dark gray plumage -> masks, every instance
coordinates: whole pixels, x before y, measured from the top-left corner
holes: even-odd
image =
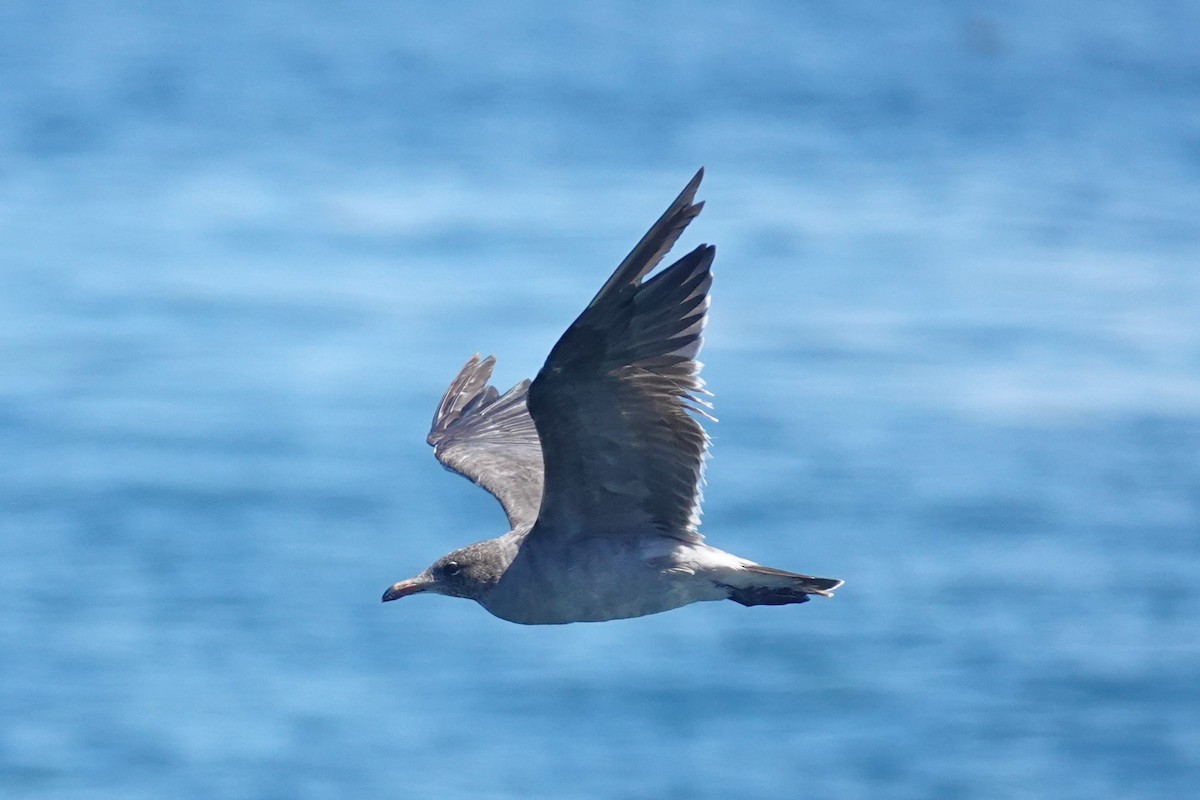
[[[477,354],[471,357],[447,390],[436,411],[427,442],[434,447],[435,456],[448,469],[463,475],[495,496],[500,502],[512,527],[531,524],[536,520],[542,494],[543,456],[538,434],[526,404],[530,380],[523,380],[502,395],[488,383],[495,361],[494,356],[481,359]]]
[[[488,383],[495,359],[470,358],[438,405],[428,439],[440,463],[488,490],[501,502],[513,529],[503,536],[454,551],[414,578],[394,584],[383,596],[385,601],[424,591],[471,598],[500,618],[530,624],[598,621],[659,612],[700,600],[730,599],[745,605],[802,603],[812,594],[828,595],[842,582],[768,568],[709,546],[698,531],[700,492],[708,439],[697,417],[708,417],[698,355],[707,312],[714,248],[704,244],[646,280],[704,204],[692,202],[704,172],[700,171],[625,259],[555,345],[534,382],[523,381],[502,395]]]

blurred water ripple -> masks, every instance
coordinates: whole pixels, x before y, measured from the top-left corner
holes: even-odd
[[[960,797],[1179,798],[1200,782],[1200,313],[1200,65],[1194,8],[1176,3],[902,7],[864,0],[825,9],[785,3],[562,6],[466,3],[435,13],[389,4],[4,4],[0,23],[0,564],[0,785],[6,798],[322,798],[379,794],[495,798]],[[752,612],[715,603],[628,622],[532,630],[501,623],[470,604],[418,600],[380,608],[379,591],[455,543],[500,533],[504,518],[483,493],[439,470],[422,442],[435,400],[466,355],[496,351],[501,383],[534,374],[553,340],[699,163],[709,207],[685,242],[720,245],[705,372],[718,401],[704,528],[731,550],[848,579],[836,601]]]

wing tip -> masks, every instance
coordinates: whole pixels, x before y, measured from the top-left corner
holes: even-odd
[[[670,251],[681,234],[704,208],[704,201],[695,201],[695,195],[704,176],[704,168],[700,167],[693,177],[658,219],[646,232],[593,298],[588,307],[594,306],[614,289],[631,284],[636,285],[659,264],[663,257]]]
[[[486,390],[496,361],[494,354],[483,357],[477,352],[470,356],[450,383],[436,407],[430,429],[426,439],[427,443],[434,447],[441,440],[468,404]]]

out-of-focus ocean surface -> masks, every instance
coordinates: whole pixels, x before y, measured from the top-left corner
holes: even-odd
[[[1181,798],[1200,786],[1200,46],[1200,5],[1183,2],[836,3],[235,3],[3,3],[0,26],[0,797],[25,798],[1038,798]],[[495,352],[502,386],[534,374],[558,335],[701,163],[707,208],[679,245],[719,245],[705,374],[717,400],[704,529],[715,544],[776,566],[846,579],[836,599],[777,609],[709,603],[634,621],[530,629],[498,621],[472,603],[433,597],[380,605],[381,591],[453,547],[503,532],[504,518],[489,496],[439,468],[423,440],[436,399],[469,354]]]

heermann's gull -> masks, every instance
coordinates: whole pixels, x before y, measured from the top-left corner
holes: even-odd
[[[621,264],[553,348],[535,381],[522,381],[502,395],[489,382],[495,358],[471,357],[451,384],[437,408],[428,438],[440,463],[491,492],[502,504],[513,530],[497,538],[473,544],[443,556],[416,577],[393,584],[382,597],[385,602],[425,591],[473,599],[496,617],[526,625],[619,619],[661,612],[701,600],[732,600],[746,606],[804,603],[811,594],[828,596],[843,582],[769,568],[709,546],[698,531],[702,474],[708,439],[696,416],[709,418],[697,356],[706,319],[715,247],[704,244],[644,282],[704,204],[692,202],[703,173],[701,169]]]

